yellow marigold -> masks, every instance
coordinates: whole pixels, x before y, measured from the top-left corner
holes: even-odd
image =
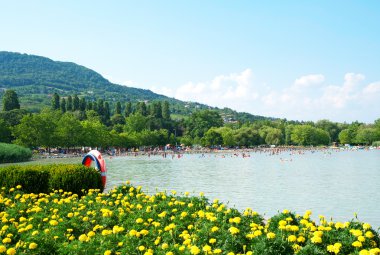
[[[267,238],[270,239],[271,239],[275,238],[276,234],[272,232],[268,232],[270,233],[267,233]]]
[[[297,238],[295,235],[292,235],[288,236],[287,240],[290,242],[294,242],[298,239]]]
[[[86,242],[88,239],[87,235],[85,234],[83,234],[79,236],[78,239],[78,240],[82,242]]]
[[[5,246],[4,245],[0,245],[0,253],[3,253],[7,250]]]
[[[366,230],[370,229],[371,227],[371,225],[367,223],[364,223],[363,225],[363,229]]]
[[[214,232],[218,231],[219,229],[219,228],[215,226],[213,227],[212,227],[211,231]]]
[[[139,224],[144,222],[145,221],[141,218],[137,218],[139,219],[136,219],[136,223],[138,223]]]
[[[170,251],[165,254],[166,255],[174,255],[174,253]]]
[[[50,220],[49,224],[52,226],[54,226],[58,225],[58,221],[56,220]]]
[[[6,253],[8,255],[12,255],[16,254],[16,249],[14,248],[9,248]]]
[[[112,253],[112,251],[108,250],[107,249],[104,253],[104,255],[111,255]]]
[[[371,255],[370,251],[364,249],[360,251],[359,254],[360,255]]]
[[[211,238],[209,241],[210,244],[212,244],[216,242],[216,239],[215,238]]]
[[[212,250],[211,246],[207,245],[205,245],[202,249],[203,251],[207,253],[208,252]]]
[[[4,244],[11,243],[12,239],[11,241],[11,238],[7,237],[3,239],[2,242]]]
[[[140,251],[144,251],[145,249],[145,247],[141,245],[141,246],[138,247],[139,252]]]
[[[304,243],[305,241],[305,237],[304,236],[300,236],[297,238],[297,242],[300,243]]]
[[[319,236],[315,236],[311,238],[311,242],[314,243],[322,243],[322,238]]]
[[[200,253],[200,249],[196,246],[191,246],[190,251],[190,253],[196,255]]]
[[[29,244],[29,249],[32,249],[30,250],[35,249],[36,249],[38,245],[35,243],[33,242]]]
[[[163,243],[161,246],[162,249],[166,249],[170,246],[166,243]]]
[[[222,250],[220,249],[214,249],[213,252],[213,254],[218,254],[222,253]]]
[[[374,235],[371,231],[367,231],[365,234],[366,237],[371,239],[372,237],[373,239]]]
[[[363,236],[359,236],[358,239],[358,241],[363,242],[365,241],[365,237]]]
[[[237,228],[235,227],[230,227],[229,230],[229,232],[233,235],[237,234],[241,231]]]
[[[358,247],[362,247],[362,243],[360,241],[356,241],[352,243],[352,246],[360,248]]]

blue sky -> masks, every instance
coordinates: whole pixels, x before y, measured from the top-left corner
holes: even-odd
[[[115,83],[147,89],[186,101],[196,101],[219,107],[227,107],[260,115],[302,120],[329,119],[335,121],[355,121],[372,122],[380,116],[380,1],[374,1],[230,1],[74,1],[0,1],[0,50],[12,51],[45,56],[55,60],[75,62],[93,69]]]

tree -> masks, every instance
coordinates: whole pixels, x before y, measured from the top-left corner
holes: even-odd
[[[110,119],[110,110],[109,103],[107,102],[105,102],[104,107],[104,113],[103,117],[104,121],[104,124],[109,125]]]
[[[125,117],[129,117],[132,112],[132,104],[133,103],[129,102],[126,104],[125,113]]]
[[[363,127],[358,130],[355,141],[358,143],[368,145],[370,145],[375,141],[379,140],[380,138],[375,128],[367,127]]]
[[[65,98],[62,98],[61,101],[60,106],[62,114],[63,113],[67,112],[66,111],[66,102]]]
[[[116,114],[111,117],[111,121],[112,125],[118,125],[116,124],[125,125],[126,122],[124,116],[123,116],[120,114]]]
[[[341,144],[351,144],[352,142],[352,134],[350,130],[349,129],[345,129],[341,131],[338,136],[339,140]]]
[[[11,131],[9,127],[3,119],[0,119],[0,142],[5,143],[10,143],[12,138],[11,133]]]
[[[15,143],[29,147],[43,146],[48,148],[58,145],[57,138],[55,131],[57,127],[57,123],[60,116],[56,114],[56,112],[46,111],[39,114],[33,114],[24,116],[19,124],[13,130],[13,134],[16,139]]]
[[[67,105],[66,107],[67,111],[73,111],[73,100],[71,95],[69,95],[67,99]]]
[[[218,132],[216,128],[210,128],[205,134],[202,140],[204,146],[213,146],[220,145],[223,143],[223,139],[221,134]]]
[[[280,129],[269,127],[267,131],[267,133],[265,139],[266,144],[271,145],[278,145],[282,143],[282,133]]]
[[[6,91],[3,97],[3,111],[9,111],[15,109],[20,109],[20,106],[17,93],[13,90],[6,90]]]
[[[210,110],[203,110],[195,112],[187,119],[186,124],[186,126],[189,134],[193,137],[203,137],[206,131],[212,127],[221,127],[223,124],[223,120],[219,114],[218,112]]]
[[[80,100],[80,108],[79,106],[80,111],[85,111],[87,107],[85,98],[83,96]]]
[[[126,118],[126,131],[129,132],[139,132],[145,129],[147,129],[147,117],[144,116],[139,113],[134,113],[136,114],[131,114],[130,116]]]
[[[260,143],[260,136],[257,130],[256,130],[252,127],[242,127],[235,132],[234,138],[238,146],[243,146],[247,147],[257,145],[261,144]]]
[[[84,145],[83,140],[83,129],[79,121],[72,113],[66,112],[60,119],[57,124],[57,133],[59,144],[60,146],[69,148],[71,147]]]
[[[305,146],[308,145],[328,145],[330,142],[330,137],[328,132],[318,128],[313,127],[309,125],[298,125],[294,127],[294,128],[291,135],[291,140],[296,144]]]
[[[154,102],[152,105],[152,106],[150,114],[152,116],[155,118],[161,119],[162,117],[162,107],[161,102]]]
[[[78,96],[76,94],[73,99],[73,110],[75,111],[80,110],[80,101]]]
[[[115,114],[119,114],[120,116],[121,112],[121,104],[119,100],[116,104],[115,113]]]
[[[170,119],[170,114],[169,103],[168,101],[164,101],[162,108],[162,115],[163,119],[168,120]]]
[[[58,94],[56,93],[54,93],[52,98],[51,105],[52,103],[52,108],[53,110],[57,110],[60,109],[60,98]]]

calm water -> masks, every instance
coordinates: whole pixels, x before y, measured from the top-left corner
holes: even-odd
[[[380,227],[380,150],[360,151],[346,151],[326,153],[322,152],[307,152],[302,155],[291,155],[287,153],[273,156],[253,152],[249,158],[236,157],[231,154],[225,154],[224,158],[219,154],[210,154],[203,157],[197,154],[185,155],[179,159],[163,158],[159,156],[149,157],[115,157],[106,161],[108,170],[107,189],[123,183],[127,180],[131,180],[133,185],[141,185],[146,192],[151,193],[165,190],[169,191],[174,190],[181,192],[189,191],[196,195],[202,190],[209,199],[217,198],[233,207],[240,209],[249,207],[269,217],[286,208],[302,214],[309,209],[313,211],[315,219],[320,214],[341,221],[351,220],[357,212],[360,220],[367,222],[376,227]]]

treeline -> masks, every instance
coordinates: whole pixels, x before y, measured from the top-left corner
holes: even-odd
[[[265,144],[270,145],[298,145],[309,146],[328,145],[334,142],[345,144],[358,144],[369,145],[380,140],[380,118],[372,124],[366,124],[354,122],[350,124],[344,123],[337,123],[326,120],[322,120],[315,122],[303,122],[280,120],[258,120],[251,122],[225,122],[218,112],[211,110],[200,110],[193,113],[185,119],[175,120],[171,119],[170,104],[166,101],[127,103],[116,102],[113,110],[108,102],[101,99],[94,101],[88,101],[75,95],[61,98],[58,94],[53,94],[50,109],[45,109],[39,113],[30,113],[20,108],[17,99],[17,94],[10,92],[3,97],[3,112],[0,112],[0,142],[10,142],[30,147],[42,147],[51,148],[56,147],[69,148],[85,146],[96,147],[120,147],[127,148],[145,146],[163,146],[167,144],[177,144],[211,146],[247,147]]]

